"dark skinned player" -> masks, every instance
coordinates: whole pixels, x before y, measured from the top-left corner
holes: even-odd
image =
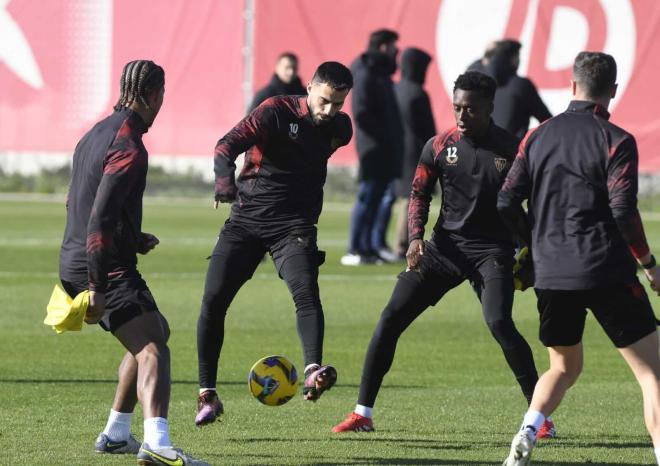
[[[333,432],[373,431],[372,410],[383,379],[392,364],[398,339],[404,330],[430,306],[435,305],[445,293],[468,279],[482,304],[484,317],[491,332],[498,343],[528,402],[531,398],[537,379],[537,373],[529,345],[517,330],[512,319],[514,244],[512,236],[500,219],[496,207],[497,194],[516,155],[518,143],[516,138],[494,124],[491,119],[496,84],[493,79],[479,72],[467,72],[456,79],[452,103],[457,126],[430,139],[423,149],[413,182],[408,217],[410,245],[407,254],[407,270],[400,274],[392,295],[381,316],[367,351],[357,405],[354,411],[341,423],[334,427]],[[433,188],[439,180],[442,192],[441,214],[429,241],[423,240]]]

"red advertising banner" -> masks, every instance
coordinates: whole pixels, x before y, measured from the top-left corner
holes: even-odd
[[[411,45],[427,50],[434,58],[426,81],[439,127],[452,125],[449,100],[453,79],[481,54],[489,41],[505,37],[518,38],[523,44],[520,73],[532,78],[553,114],[563,111],[570,99],[568,88],[572,59],[582,49],[603,50],[614,55],[619,65],[619,94],[612,106],[612,121],[636,135],[641,155],[640,169],[645,172],[660,172],[660,113],[654,103],[660,101],[660,89],[655,84],[655,73],[660,67],[656,36],[660,33],[660,2],[647,0],[336,0],[329,3],[298,0],[147,0],[0,0],[0,152],[69,152],[90,124],[109,112],[118,95],[118,82],[123,64],[132,59],[150,58],[166,69],[166,96],[161,115],[146,138],[151,154],[181,157],[210,155],[216,140],[244,115],[245,56],[254,63],[253,86],[255,90],[269,80],[277,54],[291,50],[300,56],[302,77],[309,80],[317,64],[329,59],[350,64],[366,47],[369,32],[385,26],[400,32],[400,49]],[[341,149],[331,160],[336,164],[355,164],[353,146]],[[255,6],[253,29],[246,30],[244,12],[251,5]]]
[[[146,136],[147,146],[152,154],[211,154],[218,138],[233,125],[243,111],[242,83],[243,79],[243,2],[230,0],[144,0],[140,1],[126,0],[0,0],[0,146],[0,150],[23,151],[72,151],[77,141],[90,124],[110,111],[118,96],[119,79],[124,63],[136,59],[152,59],[166,70],[166,89],[164,105],[156,123]]]
[[[660,101],[660,88],[654,85],[656,73],[660,66],[657,37],[660,32],[660,2],[652,0],[409,0],[334,0],[331,7],[321,2],[308,2],[300,0],[261,0],[257,2],[255,41],[255,83],[265,82],[270,75],[275,57],[283,50],[292,50],[300,56],[302,77],[309,79],[316,65],[325,60],[336,60],[349,64],[365,49],[369,32],[385,26],[400,33],[399,49],[411,46],[422,48],[435,57],[427,76],[426,87],[431,97],[438,126],[443,127],[453,124],[449,99],[454,79],[473,61],[481,56],[488,42],[502,38],[516,38],[522,42],[520,74],[532,78],[553,115],[563,111],[571,98],[568,89],[573,58],[581,50],[601,50],[612,54],[618,61],[618,96],[611,106],[612,121],[636,135],[640,151],[640,171],[660,172],[660,113],[654,103]],[[353,151],[344,151],[335,157],[340,163],[354,163]]]

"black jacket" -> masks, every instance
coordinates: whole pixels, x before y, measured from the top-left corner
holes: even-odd
[[[498,85],[494,101],[494,109],[492,116],[495,123],[520,139],[523,138],[529,127],[530,116],[536,118],[539,122],[543,122],[552,116],[540,97],[536,88],[531,80],[518,76],[512,67],[509,58],[497,55],[492,57],[485,71],[495,79]]]
[[[498,209],[508,225],[520,236],[531,242],[536,279],[535,287],[541,289],[574,290],[599,288],[636,282],[636,266],[633,256],[642,257],[649,251],[637,206],[637,181],[638,154],[634,137],[608,121],[609,115],[604,108],[594,103],[582,101],[572,101],[566,111],[529,132],[521,144],[519,153],[498,197]],[[520,205],[527,198],[531,231],[522,227]]]
[[[488,133],[478,141],[473,139],[461,136],[456,128],[444,132],[430,139],[424,147],[413,182],[408,213],[408,230],[410,240],[423,238],[429,211],[433,187],[440,182],[442,192],[440,213],[434,231],[447,231],[471,239],[475,239],[484,244],[491,244],[512,247],[512,235],[498,215],[497,206],[497,195],[516,155],[518,144],[517,139],[504,130],[491,123]]]
[[[109,272],[116,278],[137,269],[137,253],[141,251],[144,239],[141,231],[142,219],[142,198],[146,183],[148,164],[148,155],[142,140],[143,133],[147,132],[148,127],[139,115],[131,110],[125,108],[115,112],[95,125],[79,142],[74,152],[71,181],[67,198],[67,218],[63,242],[60,253],[60,278],[72,282],[89,281],[89,290],[105,292]]]
[[[337,149],[349,143],[352,136],[351,121],[347,114],[339,111],[331,121],[318,125],[314,124],[307,103],[307,98],[303,96],[276,96],[267,100],[248,115],[218,141],[215,150],[214,164],[216,177],[216,200],[236,199],[231,208],[231,219],[255,225],[285,224],[290,225],[315,225],[321,212],[323,198],[323,187],[326,180],[328,160]],[[236,157],[245,152],[245,160],[238,179],[234,179]]]
[[[299,77],[297,77],[288,84],[285,83],[274,73],[270,81],[267,85],[256,92],[248,110],[248,114],[262,103],[262,102],[271,97],[281,95],[306,95],[307,93],[306,89],[303,85]]]
[[[424,145],[436,132],[434,119],[429,98],[423,87],[428,66],[432,57],[420,49],[409,48],[404,51],[401,58],[401,68],[402,78],[395,86],[395,92],[401,115],[404,132],[404,144],[402,172],[397,184],[397,196],[408,198],[410,194],[413,177]]]
[[[394,91],[394,87],[391,77],[397,67],[385,54],[373,52],[368,52],[363,54],[354,61],[351,67],[354,79],[352,102],[352,110],[356,131],[356,142],[359,159],[359,180],[392,180],[400,176],[401,172],[403,145],[403,131],[400,114]]]

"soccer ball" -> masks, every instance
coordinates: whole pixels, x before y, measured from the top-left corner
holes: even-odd
[[[248,379],[248,386],[251,393],[254,397],[262,403],[269,406],[279,406],[284,404],[294,397],[297,391],[298,385],[298,377],[297,372],[293,364],[286,358],[282,356],[274,355],[265,357],[256,362],[250,371]]]

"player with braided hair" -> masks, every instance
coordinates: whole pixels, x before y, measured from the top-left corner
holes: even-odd
[[[123,70],[120,82],[120,96],[112,114],[95,125],[78,143],[73,156],[72,176],[67,202],[67,220],[60,255],[60,277],[63,287],[71,297],[89,289],[90,301],[85,320],[88,324],[99,323],[102,328],[112,333],[127,350],[119,368],[119,380],[107,425],[97,439],[95,448],[98,453],[136,453],[138,465],[158,465],[207,466],[171,446],[167,417],[170,393],[170,360],[168,346],[169,326],[137,269],[137,253],[146,254],[159,243],[154,235],[142,232],[142,198],[146,183],[148,155],[141,137],[153,123],[163,103],[165,75],[163,69],[152,61],[137,60],[128,63]],[[144,414],[144,441],[141,446],[130,433],[131,417],[139,398]]]

